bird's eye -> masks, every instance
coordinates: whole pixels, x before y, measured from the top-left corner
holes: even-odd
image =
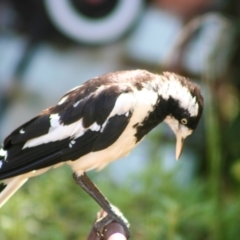
[[[186,125],[188,121],[187,120],[186,118],[182,118],[181,121],[182,124],[185,125]]]

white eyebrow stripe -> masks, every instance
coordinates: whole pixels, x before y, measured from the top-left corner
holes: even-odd
[[[182,108],[186,109],[191,114],[189,115],[193,117],[198,115],[199,107],[198,103],[197,102],[196,97],[193,97],[191,93],[187,87],[182,85],[181,82],[176,79],[175,79],[174,75],[172,75],[170,80],[166,81],[162,85],[159,89],[159,94],[165,99],[169,99],[169,97],[171,97],[177,100]]]

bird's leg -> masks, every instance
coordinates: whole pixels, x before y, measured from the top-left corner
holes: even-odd
[[[81,176],[77,176],[74,172],[73,177],[77,184],[83,188],[102,208],[107,214],[107,216],[100,219],[96,222],[94,228],[95,226],[96,231],[101,234],[103,233],[103,229],[111,222],[115,221],[122,225],[124,228],[129,238],[130,234],[129,229],[129,224],[127,220],[119,210],[108,201],[93,183],[84,172]]]

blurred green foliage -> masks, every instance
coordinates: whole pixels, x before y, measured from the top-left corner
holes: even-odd
[[[186,142],[204,164],[199,170],[199,174],[192,177],[190,181],[183,181],[179,177],[180,162],[167,171],[159,156],[159,146],[164,149],[166,136],[163,137],[163,132],[155,131],[149,136],[149,158],[148,163],[142,171],[131,175],[119,184],[112,180],[109,168],[104,169],[101,173],[90,173],[91,178],[113,204],[120,208],[131,224],[131,239],[172,240],[233,240],[240,239],[240,186],[239,133],[240,115],[238,109],[236,116],[227,121],[221,119],[221,107],[214,86],[205,79],[205,102],[204,121],[200,124],[198,132],[194,134],[192,142]],[[0,209],[0,240],[30,239],[50,240],[85,240],[91,228],[97,212],[100,210],[96,203],[81,189],[76,185],[71,176],[72,172],[69,168],[63,167],[48,172],[28,182]],[[233,137],[224,138],[229,132],[236,133]],[[239,95],[236,95],[237,101],[239,101]],[[174,145],[171,149],[174,153]]]
[[[175,177],[177,168],[167,172],[162,170],[161,163],[158,159],[153,159],[146,169],[141,172],[126,179],[120,186],[111,180],[107,169],[102,173],[91,175],[91,177],[111,201],[123,211],[131,224],[132,239],[151,239],[188,240],[214,239],[216,229],[214,228],[219,209],[216,208],[215,196],[211,194],[210,181],[206,178],[197,178],[187,184],[179,184]],[[6,205],[1,209],[0,224],[1,228],[0,235],[0,240],[31,239],[49,239],[54,240],[69,239],[86,239],[94,219],[99,208],[91,198],[76,185],[71,177],[71,170],[64,168],[58,168],[30,181],[8,201]],[[240,239],[240,203],[239,199],[240,189],[234,192],[226,188],[221,194],[221,214],[222,228],[216,230],[223,233],[222,239]],[[232,172],[239,172],[238,163]]]

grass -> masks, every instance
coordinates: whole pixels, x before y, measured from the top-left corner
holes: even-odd
[[[221,191],[221,215],[222,229],[216,229],[216,216],[218,216],[219,206],[216,202],[214,195],[209,193],[209,186],[210,180],[201,178],[197,178],[187,185],[177,184],[175,176],[176,169],[168,172],[162,171],[161,163],[158,161],[153,161],[145,170],[140,173],[129,178],[120,186],[108,179],[108,171],[93,177],[94,181],[101,186],[101,189],[113,203],[119,206],[131,223],[131,229],[132,239],[138,239],[201,240],[214,239],[216,235],[224,232],[224,239],[240,239],[240,229],[239,227],[240,217],[239,191],[234,193]],[[27,239],[50,239],[54,240],[69,239],[85,239],[91,227],[92,223],[99,208],[86,194],[75,185],[68,170],[61,168],[49,172],[39,177],[30,181],[1,209],[0,224],[1,228],[0,235],[0,240]]]

